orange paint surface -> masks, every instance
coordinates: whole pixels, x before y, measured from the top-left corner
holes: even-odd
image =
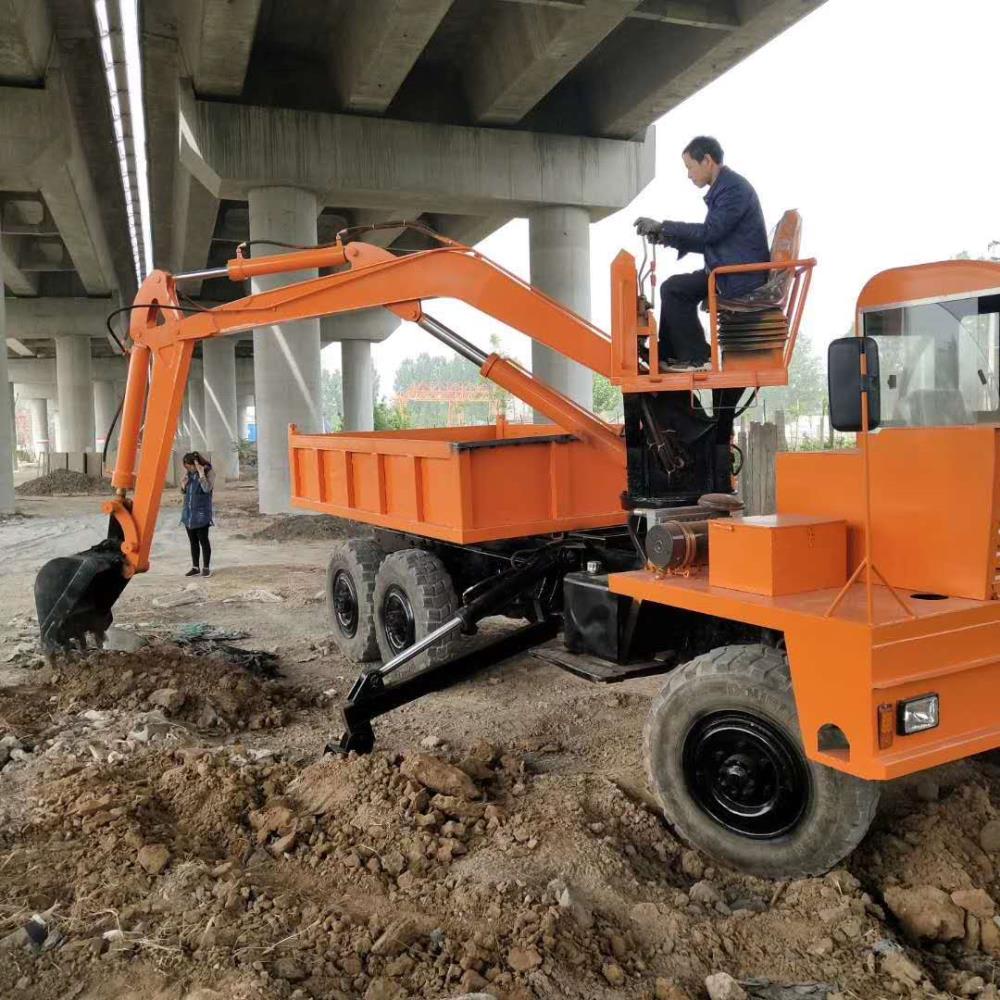
[[[498,425],[304,436],[292,429],[289,440],[293,505],[391,529],[462,544],[625,524],[620,495],[625,486],[624,456],[601,441],[587,442],[551,425],[513,425],[503,422]]]
[[[842,586],[847,580],[846,524],[842,521],[794,514],[728,518],[709,522],[709,544],[710,556],[709,581],[712,586],[772,596],[800,593],[806,591]]]
[[[916,617],[907,620],[885,588],[875,587],[875,625],[868,625],[863,586],[853,587],[833,617],[825,617],[838,587],[775,598],[711,586],[706,574],[687,578],[661,577],[647,570],[613,575],[609,581],[613,592],[782,632],[787,646],[799,720],[807,755],[832,767],[868,779],[891,779],[1000,746],[1000,719],[992,693],[1000,689],[1000,602],[978,602],[953,598],[937,601],[914,600],[903,594]],[[891,748],[879,750],[876,725],[878,704],[911,698],[931,692],[940,694],[941,724],[933,731],[896,738]],[[850,751],[823,752],[819,748],[819,730],[826,725],[837,725],[849,741]]]
[[[1000,512],[997,502],[999,428],[989,425],[960,427],[884,429],[870,436],[873,557],[875,564],[891,586],[986,601],[994,596],[997,565],[997,534]],[[859,451],[782,453],[777,456],[777,511],[845,519],[849,527],[849,573],[861,561],[864,546],[862,468]]]

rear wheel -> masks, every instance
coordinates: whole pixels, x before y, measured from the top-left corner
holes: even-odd
[[[673,672],[652,705],[644,733],[647,776],[668,820],[692,845],[745,872],[775,878],[796,877],[824,872],[838,863],[860,843],[874,816],[880,792],[880,783],[862,780],[808,760],[802,746],[787,660],[780,651],[764,646],[729,646],[710,651]]]
[[[382,551],[372,538],[355,538],[336,543],[327,568],[326,593],[329,619],[338,647],[344,655],[357,663],[377,660],[379,655],[374,616],[374,593],[377,569],[383,557]]]
[[[387,556],[378,570],[374,593],[376,639],[383,661],[388,661],[453,617],[459,606],[450,575],[439,558],[432,553],[421,549],[406,549]],[[450,636],[402,667],[387,679],[390,683],[403,679],[427,665],[440,663],[454,655],[458,636]]]

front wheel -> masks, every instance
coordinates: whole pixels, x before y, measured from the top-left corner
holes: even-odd
[[[750,874],[774,878],[802,877],[830,870],[857,846],[872,823],[880,793],[880,783],[859,779],[808,760],[803,749],[786,656],[773,648],[755,645],[721,647],[695,659],[674,671],[653,703],[644,732],[646,774],[668,820],[686,840],[717,859]]]

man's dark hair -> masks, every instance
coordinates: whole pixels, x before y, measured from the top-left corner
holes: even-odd
[[[713,136],[696,136],[682,151],[697,162],[701,162],[706,155],[711,157],[716,164],[722,165],[724,155],[721,145]]]

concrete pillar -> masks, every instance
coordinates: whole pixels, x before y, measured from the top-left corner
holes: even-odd
[[[589,212],[581,207],[557,207],[536,208],[529,216],[530,275],[532,284],[588,321],[591,314]],[[534,341],[532,347],[532,372],[539,379],[587,408],[592,409],[593,374],[590,370]],[[548,423],[549,419],[536,412],[535,423]]]
[[[36,456],[50,452],[48,409],[47,398],[33,398],[28,400],[29,411],[31,422],[32,448]]]
[[[219,480],[234,480],[239,478],[238,437],[238,423],[236,385],[235,339],[231,337],[220,337],[204,341],[202,345],[203,359],[206,444]]]
[[[321,430],[320,394],[321,390],[320,326],[318,318],[257,328],[254,332],[254,357],[259,505],[261,513],[290,512],[290,476],[287,439],[289,423],[294,423],[306,433]],[[318,201],[313,193],[294,188],[273,187],[252,189],[248,195],[250,240],[271,239],[299,245],[314,245],[317,241]],[[252,292],[264,291],[317,276],[315,270],[252,278]],[[285,252],[280,248],[261,245],[255,251],[255,255]]]
[[[93,382],[94,409],[96,447],[97,451],[103,451],[105,444],[105,437],[115,416],[120,398],[116,396],[115,382],[107,380],[101,380]]]
[[[205,429],[205,389],[202,362],[193,361],[190,369],[187,394],[189,405],[189,427],[192,450],[202,452],[208,450]]]
[[[92,384],[91,347],[89,336],[71,336],[55,337],[57,390],[59,402],[59,451],[82,452],[93,449],[95,440],[94,404]]]
[[[321,331],[323,343],[335,340],[341,343],[343,399],[344,403],[343,430],[373,430],[374,414],[374,380],[371,364],[371,345],[387,339],[400,325],[399,318],[386,309],[372,308],[321,318]]]
[[[341,342],[343,406],[343,418],[342,431],[370,431],[374,429],[374,380],[371,356],[371,342],[362,340],[346,340]]]
[[[249,439],[251,419],[251,410],[255,409],[254,395],[250,394],[245,394],[240,397],[239,404],[239,436],[241,441],[245,441]]]

